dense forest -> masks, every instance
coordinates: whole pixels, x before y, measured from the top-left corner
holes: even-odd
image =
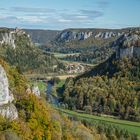
[[[104,61],[110,57],[113,53],[115,50],[115,48],[105,47],[88,47],[86,48],[81,49],[79,48],[80,49],[75,49],[75,52],[79,53],[77,54],[69,55],[69,54],[65,57],[61,59],[63,60],[70,61],[81,62],[93,64],[98,64]],[[66,53],[66,48],[65,51]]]
[[[38,140],[89,140],[93,139],[97,140],[110,140],[114,139],[115,140],[120,139],[137,140],[139,139],[137,135],[129,133],[126,131],[120,129],[120,128],[112,126],[113,125],[106,125],[102,123],[98,124],[99,123],[92,125],[91,124],[85,121],[76,120],[75,118],[75,121],[71,121],[64,115],[57,112],[52,106],[47,103],[43,95],[39,98],[32,94],[27,94],[25,91],[26,87],[28,83],[25,77],[19,73],[15,66],[9,66],[6,62],[1,59],[0,58],[0,63],[4,68],[6,70],[10,85],[10,89],[12,93],[13,93],[16,100],[14,103],[18,111],[19,118],[15,120],[8,120],[0,116],[0,139],[3,140]]]
[[[126,119],[136,121],[140,121],[140,91],[139,87],[140,75],[140,62],[139,58],[133,58],[131,59],[125,58],[122,60],[117,60],[113,61],[112,59],[105,62],[97,66],[97,67],[90,71],[74,79],[68,79],[65,84],[64,88],[63,101],[69,109],[75,109],[87,111],[94,114],[98,113],[100,114],[104,114],[116,116],[122,119]]]
[[[136,121],[140,121],[140,83],[140,69],[139,46],[139,31],[131,31],[129,34],[123,35],[117,40],[113,43],[117,46],[116,52],[110,57],[105,61],[96,66],[91,70],[73,79],[68,79],[65,84],[63,88],[64,92],[62,100],[66,105],[70,109],[74,109],[87,111],[94,114],[104,114],[116,116],[122,119],[124,119]],[[130,49],[134,47],[134,51]]]
[[[64,92],[62,100],[66,105],[70,109],[75,109],[87,111],[94,114],[98,113],[100,114],[104,114],[116,116],[122,119],[124,119],[136,121],[140,121],[140,61],[139,52],[140,42],[139,44],[140,36],[139,38],[140,32],[138,31],[130,31],[130,33],[123,35],[117,40],[114,43],[117,48],[115,53],[104,62],[101,63],[95,67],[91,70],[79,76],[74,79],[68,79],[65,84],[63,88]]]
[[[39,47],[47,52],[55,52],[65,54],[69,54],[65,57],[60,59],[63,60],[70,61],[81,62],[93,64],[98,64],[104,61],[110,57],[114,52],[116,48],[115,49],[112,45],[113,42],[116,38],[102,39],[97,39],[92,37],[85,40],[75,41],[61,42],[56,42],[54,41],[49,44],[45,46],[46,45],[43,45]],[[71,54],[73,55],[68,55]]]

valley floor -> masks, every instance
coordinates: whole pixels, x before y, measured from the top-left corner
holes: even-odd
[[[55,110],[56,109],[62,113],[66,114],[68,116],[76,118],[80,120],[85,120],[91,124],[94,125],[97,123],[102,123],[110,125],[108,124],[110,124],[114,126],[119,127],[119,128],[127,130],[128,132],[136,134],[140,136],[140,124],[139,122],[125,121],[127,120],[114,119],[109,117],[97,116],[88,114],[80,113],[73,111],[60,108],[56,108],[55,106]]]

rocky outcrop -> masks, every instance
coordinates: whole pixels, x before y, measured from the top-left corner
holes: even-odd
[[[0,66],[0,105],[8,104],[8,103],[13,101],[13,99],[14,99],[12,94],[9,93],[9,88],[8,90],[9,87],[8,80],[5,72],[1,65]]]
[[[32,85],[31,89],[29,85],[28,84],[26,91],[27,94],[33,94],[38,97],[40,97],[40,91],[37,85]]]
[[[7,31],[6,33],[2,33],[2,39],[1,44],[5,44],[11,46],[13,48],[15,48],[16,47],[15,42],[15,37],[14,32],[10,32],[8,33]]]
[[[10,103],[11,104],[8,104],[0,106],[0,113],[3,117],[13,120],[19,117],[18,116],[18,115],[16,107],[15,108],[14,104]]]
[[[140,57],[140,47],[136,47],[132,46],[133,47],[125,48],[119,48],[118,52],[116,56],[116,58],[121,58],[121,59],[125,57],[131,58],[134,57]]]
[[[115,32],[100,32],[94,36],[96,37],[94,38],[99,38],[106,39],[114,37],[118,37],[123,33]]]
[[[0,32],[0,44],[5,44],[10,46],[15,49],[16,45],[15,41],[16,43],[16,37],[18,36],[25,35],[26,34],[23,30],[16,28],[13,30],[6,30],[8,31],[2,30],[4,31]],[[27,34],[27,37],[29,38],[31,37]]]
[[[2,66],[0,64],[0,114],[4,117],[11,119],[16,119],[18,116],[17,110],[13,103],[12,102],[14,99],[13,94],[10,93],[9,88],[8,80],[5,72]]]
[[[83,32],[69,31],[65,31],[61,33],[59,39],[58,37],[58,41],[65,41],[78,40],[84,40],[90,37],[91,35],[92,37],[92,32]]]
[[[132,32],[122,35],[119,39],[115,41],[114,46],[118,46],[118,49],[116,54],[116,58],[120,58],[129,57],[129,58],[136,57],[140,57],[140,32],[136,31],[138,32]]]
[[[95,38],[96,40],[96,38],[107,39],[114,37],[119,37],[122,33],[123,32],[107,31],[99,31],[95,30],[91,29],[93,30],[87,30],[87,31],[85,30],[81,31],[69,30],[65,30],[58,36],[57,41],[66,42],[68,42],[74,40],[85,40],[91,37]]]
[[[40,95],[40,91],[38,87],[39,86],[33,85],[32,88],[32,93],[39,97]]]

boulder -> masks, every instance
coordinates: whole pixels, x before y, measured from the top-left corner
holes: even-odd
[[[40,91],[38,87],[39,86],[33,85],[31,90],[33,94],[39,97],[40,95]]]
[[[16,107],[15,108],[14,104],[11,103],[6,105],[0,106],[0,113],[3,117],[13,120],[18,118],[18,115]]]

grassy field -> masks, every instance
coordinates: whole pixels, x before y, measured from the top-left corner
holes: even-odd
[[[95,64],[91,64],[82,62],[70,61],[64,60],[60,60],[64,63],[70,64],[68,63],[78,64],[79,65],[80,64],[91,67],[95,67],[96,65]]]
[[[115,126],[117,126],[122,129],[124,129],[131,133],[134,133],[140,136],[140,124],[139,122],[135,122],[123,120],[115,119],[108,117],[104,117],[98,116],[87,114],[79,113],[72,111],[64,109],[56,108],[58,110],[63,113],[67,114],[69,116],[73,116],[83,120],[86,120],[92,124],[99,123],[103,122],[101,123],[111,124]]]
[[[72,56],[77,54],[78,55],[80,53],[70,53],[66,54],[62,53],[52,53],[55,57],[60,58],[64,58],[69,55],[71,55]]]
[[[53,77],[57,77],[61,79],[62,80],[64,80],[70,77],[75,77],[78,75],[76,74],[67,74],[59,75],[55,75],[51,74],[53,75],[49,74],[50,75],[44,74],[24,74],[27,79],[36,78],[45,78],[49,80],[53,78]]]
[[[38,86],[40,91],[42,92],[40,93],[45,93],[46,89],[46,84],[44,82],[40,81],[36,81],[34,82],[34,81],[30,83],[33,84],[34,84]]]
[[[71,56],[80,54],[78,53],[69,53],[71,54],[68,53],[69,54],[59,53],[52,53],[55,57],[59,59],[64,58],[69,55],[69,56],[72,55]],[[91,64],[82,62],[78,62],[72,61],[61,60],[62,62],[67,63],[72,63],[85,65],[93,67],[93,66],[97,66],[95,64]]]
[[[78,75],[76,74],[73,74],[69,75],[59,75],[54,77],[58,77],[60,80],[64,80],[70,77],[76,77]],[[47,79],[51,79],[55,76],[48,76]]]

